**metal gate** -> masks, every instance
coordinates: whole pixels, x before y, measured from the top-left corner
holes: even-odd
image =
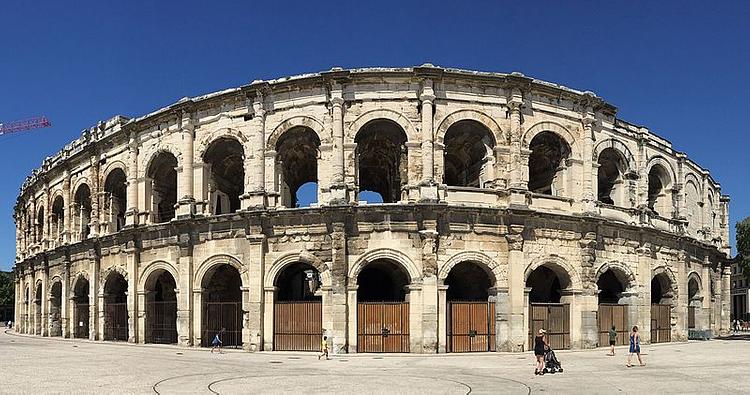
[[[177,316],[177,301],[157,301],[146,303],[145,343],[172,344],[176,344],[178,339],[176,322]]]
[[[617,335],[615,345],[625,345],[629,344],[628,306],[617,304],[599,304],[598,313],[598,323],[599,331],[598,344],[600,347],[605,346],[609,346],[609,331],[614,324]]]
[[[671,342],[671,305],[663,304],[651,304],[651,343]]]
[[[204,302],[203,321],[202,346],[209,347],[215,335],[224,327],[226,332],[220,337],[224,347],[229,347],[240,348],[242,345],[243,310],[240,302]]]
[[[75,303],[75,325],[74,338],[89,338],[89,304]]]
[[[537,334],[539,329],[545,329],[549,346],[553,349],[570,349],[570,308],[569,304],[531,304],[529,308],[529,340],[530,348],[533,348],[534,338]]]
[[[357,352],[409,352],[409,302],[359,302],[357,313]]]
[[[693,306],[688,306],[688,327],[689,329],[693,329],[696,327],[695,323],[696,315],[696,310],[697,308]]]
[[[318,351],[322,333],[322,303],[319,301],[277,301],[274,305],[274,330],[273,349],[279,351]]]
[[[105,303],[104,310],[104,340],[124,341],[128,341],[128,318],[127,303]]]
[[[472,352],[495,351],[495,302],[449,302],[448,315],[448,352]]]

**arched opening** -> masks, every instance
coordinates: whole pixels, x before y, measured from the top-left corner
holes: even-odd
[[[407,287],[410,282],[408,273],[396,262],[386,259],[378,259],[369,263],[362,269],[357,277],[357,328],[358,333],[357,352],[409,352],[409,305],[407,297]]]
[[[244,151],[240,142],[233,138],[222,137],[212,142],[206,150],[203,159],[210,170],[210,179],[208,188],[212,215],[217,215],[235,212],[240,209],[240,197],[244,192]]]
[[[599,166],[597,182],[598,190],[598,200],[603,203],[621,206],[625,206],[626,200],[626,191],[627,187],[624,177],[627,171],[627,163],[624,157],[620,152],[613,148],[605,148],[599,155],[597,162]]]
[[[36,242],[40,242],[44,240],[45,213],[44,207],[40,207],[37,213],[36,222],[35,227],[36,225]]]
[[[104,286],[104,340],[124,341],[128,341],[128,322],[127,299],[127,292],[128,284],[123,275],[113,270],[106,278]]]
[[[695,275],[689,277],[688,286],[688,328],[691,329],[698,327],[697,319],[698,314],[701,310],[703,298],[700,293],[700,283],[699,278]]]
[[[557,196],[564,196],[570,192],[566,190],[566,182],[565,178],[568,166],[567,159],[570,158],[571,152],[570,147],[566,141],[558,135],[552,132],[545,131],[536,135],[531,141],[529,147],[531,151],[529,158],[529,174],[528,189],[533,192],[538,193]]]
[[[62,336],[62,316],[61,312],[62,300],[62,285],[61,281],[56,281],[51,285],[50,298],[50,309],[49,313],[50,327],[50,331],[49,336],[56,337]]]
[[[209,347],[213,338],[221,329],[225,329],[222,340],[224,347],[233,347],[240,348],[242,344],[242,337],[243,319],[241,281],[240,273],[236,268],[228,264],[222,264],[215,267],[206,274],[202,282],[203,292],[203,326],[202,343],[203,347]]]
[[[89,338],[89,321],[90,316],[89,305],[89,281],[83,277],[78,277],[78,278],[74,286],[73,305],[74,309],[73,314],[75,320],[74,323],[75,328],[74,333],[74,338]]]
[[[273,346],[274,350],[297,351],[317,351],[322,333],[322,299],[319,292],[320,282],[318,271],[311,265],[300,262],[296,262],[287,266],[278,276],[275,283],[276,289],[274,308],[274,339]]]
[[[298,192],[301,186],[307,183],[315,183],[315,201],[317,201],[318,165],[320,141],[315,131],[306,127],[298,126],[288,130],[281,135],[276,144],[277,183],[281,197],[281,205],[292,208],[299,207]]]
[[[538,267],[529,274],[526,281],[526,287],[531,289],[528,295],[529,315],[529,344],[533,344],[533,337],[538,333],[539,329],[546,329],[548,342],[553,349],[565,349],[570,348],[570,297],[563,292],[570,287],[570,279],[562,268],[552,264],[546,264]]]
[[[313,182],[307,182],[300,186],[297,191],[296,196],[296,203],[297,207],[309,207],[318,203],[317,194],[317,183]]]
[[[34,307],[35,315],[34,324],[35,322],[34,330],[34,334],[41,335],[42,331],[42,305],[43,295],[42,286],[41,282],[37,284],[36,289],[34,301]]]
[[[685,192],[684,196],[685,202],[685,206],[687,209],[687,230],[689,235],[697,238],[702,225],[702,200],[698,188],[694,182],[688,181],[685,185]]]
[[[671,321],[673,297],[672,286],[672,282],[666,273],[662,272],[657,274],[652,278],[651,285],[651,343],[671,342]]]
[[[177,325],[177,303],[176,282],[171,273],[165,270],[156,270],[149,275],[145,285],[146,294],[145,309],[146,313],[145,322],[145,343],[171,344],[176,344],[178,340]]]
[[[389,120],[379,119],[368,122],[358,132],[355,139],[356,146],[356,158],[359,190],[377,192],[382,198],[384,203],[392,203],[400,201],[402,196],[402,189],[408,182],[408,168],[406,142],[408,137],[399,125]]]
[[[482,265],[468,260],[457,264],[451,269],[444,283],[448,286],[446,293],[448,316],[447,326],[448,346],[448,352],[469,352],[496,351],[495,338],[495,306],[494,297],[490,297],[490,289],[494,286],[493,275]]]
[[[598,295],[598,308],[599,346],[605,346],[609,344],[609,332],[612,327],[617,334],[615,341],[616,345],[625,345],[629,340],[628,334],[630,329],[629,309],[631,295],[625,293],[627,287],[632,286],[629,282],[625,274],[618,270],[608,269],[599,276],[597,281]]]
[[[105,181],[104,189],[105,193],[104,198],[104,208],[107,219],[108,233],[113,233],[121,230],[125,224],[125,213],[127,209],[127,199],[126,175],[122,169],[117,168],[110,172]]]
[[[177,175],[176,168],[178,164],[176,157],[172,154],[163,150],[153,159],[147,170],[147,201],[151,208],[151,219],[153,223],[157,223],[168,222],[175,217],[175,211],[177,200]]]
[[[79,241],[84,240],[90,235],[90,227],[92,204],[90,187],[86,184],[81,184],[76,191],[74,200],[76,212],[74,218],[74,228],[75,240]]]
[[[51,230],[54,240],[59,242],[63,241],[61,239],[64,223],[64,199],[60,196],[58,196],[54,199],[52,207],[51,226]]]
[[[494,152],[495,142],[491,132],[484,126],[475,120],[465,120],[454,123],[447,129],[444,139],[445,148],[444,153],[444,183],[450,186],[471,187],[483,188],[491,185],[494,180]]]
[[[648,207],[657,214],[663,217],[672,217],[673,205],[671,193],[671,178],[668,171],[661,165],[657,164],[650,169],[648,176]]]

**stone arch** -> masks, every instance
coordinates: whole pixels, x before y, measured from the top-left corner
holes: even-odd
[[[594,279],[594,283],[598,282],[600,278],[607,270],[611,270],[626,290],[636,287],[637,283],[635,275],[628,265],[618,261],[609,261],[600,266],[597,271]]]
[[[362,128],[371,121],[380,119],[389,120],[399,125],[406,135],[409,142],[418,141],[420,140],[415,128],[410,120],[400,112],[389,109],[382,108],[378,109],[370,110],[362,114],[351,123],[348,130],[349,140],[353,141]]]
[[[702,193],[702,183],[698,177],[692,172],[689,172],[684,175],[685,183],[689,182],[693,182],[700,193],[701,191]]]
[[[101,172],[100,181],[99,185],[104,185],[111,172],[117,169],[121,169],[127,178],[128,172],[127,166],[123,162],[118,160],[119,161],[114,161],[110,163],[105,167],[103,172]]]
[[[205,134],[199,141],[197,145],[196,158],[203,158],[207,150],[213,142],[217,141],[222,138],[233,139],[238,141],[243,146],[243,150],[246,150],[246,146],[248,143],[248,137],[243,134],[239,129],[228,127],[221,127]]]
[[[496,285],[503,279],[504,275],[499,264],[485,253],[477,251],[462,251],[451,256],[442,266],[438,273],[438,280],[444,282],[453,268],[458,264],[462,262],[473,262],[483,266],[486,271],[492,274],[493,283]]]
[[[646,174],[649,174],[654,166],[662,166],[666,170],[669,177],[669,184],[664,186],[667,188],[671,188],[675,181],[675,173],[674,169],[672,165],[668,160],[661,156],[655,156],[649,159],[646,170]]]
[[[679,286],[676,275],[671,268],[663,265],[653,268],[651,274],[651,280],[660,275],[664,275],[670,281],[669,288],[672,294],[671,301],[672,299],[672,306],[676,305],[678,295],[679,291]]]
[[[51,205],[55,202],[55,201],[59,196],[63,201],[65,205],[65,198],[62,189],[54,189],[50,194],[50,199],[49,201]]]
[[[266,142],[266,151],[275,151],[278,140],[285,132],[296,127],[302,127],[310,129],[316,133],[321,144],[330,140],[326,135],[324,126],[321,122],[314,118],[309,116],[300,115],[288,118],[278,124],[269,135]]]
[[[138,290],[141,291],[146,290],[150,282],[156,278],[152,278],[153,274],[162,270],[167,272],[174,278],[177,285],[179,286],[179,274],[176,268],[172,264],[165,261],[160,260],[158,261],[154,261],[148,264],[145,268],[140,276],[140,280],[138,286]]]
[[[227,254],[216,254],[203,261],[196,272],[194,283],[194,288],[200,289],[201,288],[207,274],[208,274],[214,269],[224,264],[234,267],[239,272],[243,287],[249,287],[249,274],[247,269],[238,258]]]
[[[58,282],[62,283],[62,277],[58,275],[56,275],[49,279],[48,288],[47,292],[48,296],[51,296],[52,288],[53,285]]]
[[[597,163],[599,156],[605,149],[610,148],[620,153],[627,163],[629,171],[637,171],[637,163],[630,149],[621,141],[615,138],[609,138],[597,143],[594,148],[593,157],[593,163]]]
[[[128,272],[119,265],[114,265],[108,267],[101,272],[100,277],[100,284],[98,292],[101,296],[105,291],[105,286],[107,282],[108,277],[113,273],[118,273],[123,277],[126,282],[129,282]]]
[[[71,289],[75,289],[75,287],[78,281],[82,278],[90,282],[90,277],[88,273],[84,270],[78,272],[73,276],[72,277],[73,281],[71,283]]]
[[[421,277],[421,273],[419,269],[407,255],[400,251],[389,248],[379,248],[368,251],[360,256],[350,268],[348,274],[349,284],[356,284],[359,273],[367,264],[380,259],[385,259],[393,261],[400,265],[407,273],[410,278],[410,283],[414,283],[419,281]]]
[[[564,259],[556,255],[548,255],[534,259],[527,267],[524,273],[524,282],[526,282],[533,271],[540,267],[545,266],[554,272],[562,282],[564,281],[568,282],[561,288],[565,289],[582,290],[582,284],[580,276],[573,266]]]
[[[561,137],[569,146],[571,149],[571,157],[575,158],[580,156],[580,150],[578,146],[577,141],[571,132],[566,128],[558,123],[551,121],[541,121],[528,128],[524,134],[522,140],[522,147],[528,149],[529,149],[531,142],[536,135],[545,131],[554,133]]]
[[[439,144],[443,144],[445,135],[450,127],[457,122],[467,120],[472,120],[477,122],[487,128],[493,136],[496,144],[503,145],[508,145],[508,138],[506,134],[493,118],[481,111],[470,109],[461,109],[453,112],[447,115],[439,124],[435,131],[435,142]]]
[[[71,190],[72,196],[76,197],[75,196],[78,190],[82,185],[86,185],[92,193],[92,195],[94,191],[91,188],[91,183],[87,177],[83,176],[82,177],[78,177],[71,187]]]
[[[703,296],[702,281],[700,274],[696,271],[692,271],[688,274],[687,278],[688,290],[688,298],[690,295],[689,296],[690,288],[690,284],[692,280],[696,281],[697,287],[697,291],[694,297],[702,297]],[[687,301],[690,302],[690,300]]]
[[[139,177],[145,177],[148,173],[153,161],[162,153],[168,153],[174,156],[177,161],[177,165],[178,167],[182,165],[182,155],[179,149],[175,145],[171,144],[160,144],[154,148],[150,149],[144,156],[143,166],[139,166]]]
[[[327,265],[320,259],[314,255],[305,251],[288,253],[276,259],[269,270],[266,274],[264,280],[264,287],[267,288],[274,287],[279,276],[289,265],[298,262],[306,263],[314,267],[318,272],[320,276],[322,286],[327,287],[332,285],[331,273]]]

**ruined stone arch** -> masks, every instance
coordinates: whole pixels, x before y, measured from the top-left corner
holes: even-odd
[[[48,287],[47,291],[48,297],[51,297],[52,289],[54,284],[59,282],[62,284],[63,280],[61,276],[57,275],[56,275],[51,278],[50,279],[48,283]]]
[[[618,261],[609,261],[601,265],[597,270],[594,280],[595,287],[601,276],[608,270],[612,270],[616,277],[621,283],[625,290],[632,289],[637,286],[637,281],[634,273],[628,265]]]
[[[685,183],[689,182],[693,182],[695,185],[698,191],[701,195],[702,197],[702,191],[703,189],[701,180],[692,172],[687,172],[684,177],[685,181]]]
[[[268,136],[266,144],[266,151],[275,151],[278,140],[285,132],[296,127],[303,127],[314,131],[317,135],[319,141],[323,144],[330,140],[326,134],[325,128],[321,122],[314,118],[309,116],[300,115],[288,118],[278,124]]]
[[[401,266],[401,268],[405,270],[409,277],[410,283],[417,283],[421,278],[421,273],[419,269],[407,255],[400,251],[389,248],[378,248],[368,251],[361,255],[349,269],[348,276],[349,284],[353,285],[357,283],[357,278],[361,270],[368,264],[379,259],[386,259],[394,262]]]
[[[597,163],[599,156],[605,149],[610,148],[621,154],[627,163],[628,171],[637,171],[637,163],[630,149],[621,141],[615,138],[608,138],[596,144],[593,151],[593,162]]]
[[[700,275],[697,271],[693,270],[687,275],[687,284],[688,292],[689,294],[690,281],[695,280],[698,286],[697,292],[695,296],[698,297],[702,297],[703,295],[703,288],[702,279]]]
[[[541,121],[528,128],[524,134],[522,140],[522,148],[530,149],[531,142],[536,135],[543,132],[551,132],[559,136],[567,143],[571,150],[571,157],[575,158],[580,156],[580,150],[578,146],[577,141],[571,132],[566,128],[558,123],[551,121]]]
[[[71,290],[75,293],[75,289],[78,282],[82,278],[89,282],[90,284],[90,277],[88,273],[85,270],[77,272],[74,276],[72,276],[73,281],[71,281]]]
[[[126,282],[129,282],[129,278],[128,273],[125,269],[118,265],[114,265],[108,267],[101,272],[100,277],[100,281],[98,293],[100,295],[104,294],[107,281],[109,276],[113,273],[118,273],[123,277]]]
[[[208,148],[216,141],[222,138],[237,140],[243,148],[243,151],[247,151],[248,137],[243,134],[241,130],[229,127],[221,127],[204,134],[197,143],[196,158],[203,158]]]
[[[355,140],[358,134],[366,124],[372,121],[379,120],[379,119],[392,121],[401,127],[407,137],[407,142],[413,142],[420,141],[419,135],[411,121],[401,113],[390,109],[381,108],[379,109],[370,110],[362,114],[351,123],[348,129],[348,139],[350,142]]]
[[[105,167],[103,172],[101,172],[101,177],[99,185],[104,185],[111,172],[119,168],[127,177],[128,175],[128,171],[127,167],[123,162],[118,160],[119,161],[114,161],[110,163]]]
[[[238,258],[227,254],[217,254],[208,258],[201,263],[196,272],[194,283],[194,288],[201,289],[206,276],[208,274],[214,269],[225,264],[229,265],[235,268],[239,273],[241,281],[243,287],[249,287],[249,273],[247,269]]]
[[[322,260],[310,253],[305,251],[288,253],[276,259],[269,270],[266,274],[264,280],[264,288],[269,288],[274,287],[279,276],[286,268],[295,263],[299,262],[308,264],[314,267],[319,272],[322,287],[328,287],[332,285],[332,280],[330,271],[327,265]]]
[[[89,189],[93,195],[94,192],[91,187],[91,183],[86,176],[82,176],[75,179],[77,180],[72,184],[71,188],[71,192],[75,201],[75,196],[79,189],[82,185],[86,185]]]
[[[138,290],[143,291],[147,290],[148,286],[151,282],[156,280],[156,278],[152,278],[154,273],[161,271],[165,271],[171,275],[175,281],[176,284],[179,288],[179,273],[173,264],[162,260],[154,261],[148,264],[140,275],[140,281],[138,285]]]
[[[484,126],[492,135],[497,145],[508,145],[508,138],[506,134],[493,118],[481,111],[470,109],[463,109],[455,111],[444,117],[435,130],[435,142],[439,144],[443,144],[445,135],[450,127],[457,122],[468,120],[475,121]]]
[[[582,282],[580,276],[573,266],[560,256],[554,255],[547,255],[535,259],[528,265],[524,273],[524,282],[526,282],[533,271],[540,267],[544,266],[553,271],[560,281],[563,289],[569,289],[578,290],[582,289]]]
[[[462,251],[451,256],[441,267],[438,273],[438,279],[444,282],[447,278],[453,268],[460,263],[465,262],[470,262],[478,264],[484,268],[490,275],[491,272],[491,281],[496,285],[501,281],[505,275],[501,269],[500,265],[493,259],[485,253],[477,251]]]
[[[676,304],[679,291],[679,286],[676,275],[671,268],[661,265],[652,269],[651,276],[652,280],[660,275],[664,275],[669,281],[669,289],[672,293],[671,298],[673,306]]]

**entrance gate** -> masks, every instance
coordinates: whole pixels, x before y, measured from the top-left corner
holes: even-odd
[[[598,346],[603,347],[609,345],[609,331],[614,324],[617,334],[615,345],[625,345],[629,344],[629,340],[628,335],[629,331],[628,316],[628,306],[617,304],[599,304],[598,313],[598,325],[599,329]]]
[[[665,304],[651,304],[651,343],[671,342],[671,305]]]
[[[359,302],[357,313],[357,352],[409,352],[409,302]]]
[[[277,301],[274,305],[274,333],[273,348],[277,351],[319,351],[319,343],[322,336],[322,303],[319,301]]]
[[[694,306],[689,306],[688,309],[688,328],[693,330],[696,326],[695,322],[696,318],[696,309],[698,309]]]
[[[105,303],[104,340],[124,341],[128,341],[128,320],[127,303]]]
[[[545,329],[549,346],[553,349],[570,349],[570,304],[557,304],[550,303],[542,304],[532,303],[529,307],[529,340],[530,348],[533,348],[534,338],[538,333],[538,329]]]
[[[202,346],[209,347],[215,335],[223,328],[226,330],[221,339],[224,347],[231,347],[240,348],[242,344],[243,311],[239,302],[204,302],[203,323]]]
[[[75,306],[75,325],[74,338],[89,338],[89,305],[85,304],[77,303]]]
[[[448,352],[476,352],[495,351],[496,347],[495,342],[495,302],[449,302],[448,315]]]
[[[147,343],[168,344],[176,344],[178,339],[176,323],[177,301],[156,301],[146,303],[146,317],[145,340]]]

